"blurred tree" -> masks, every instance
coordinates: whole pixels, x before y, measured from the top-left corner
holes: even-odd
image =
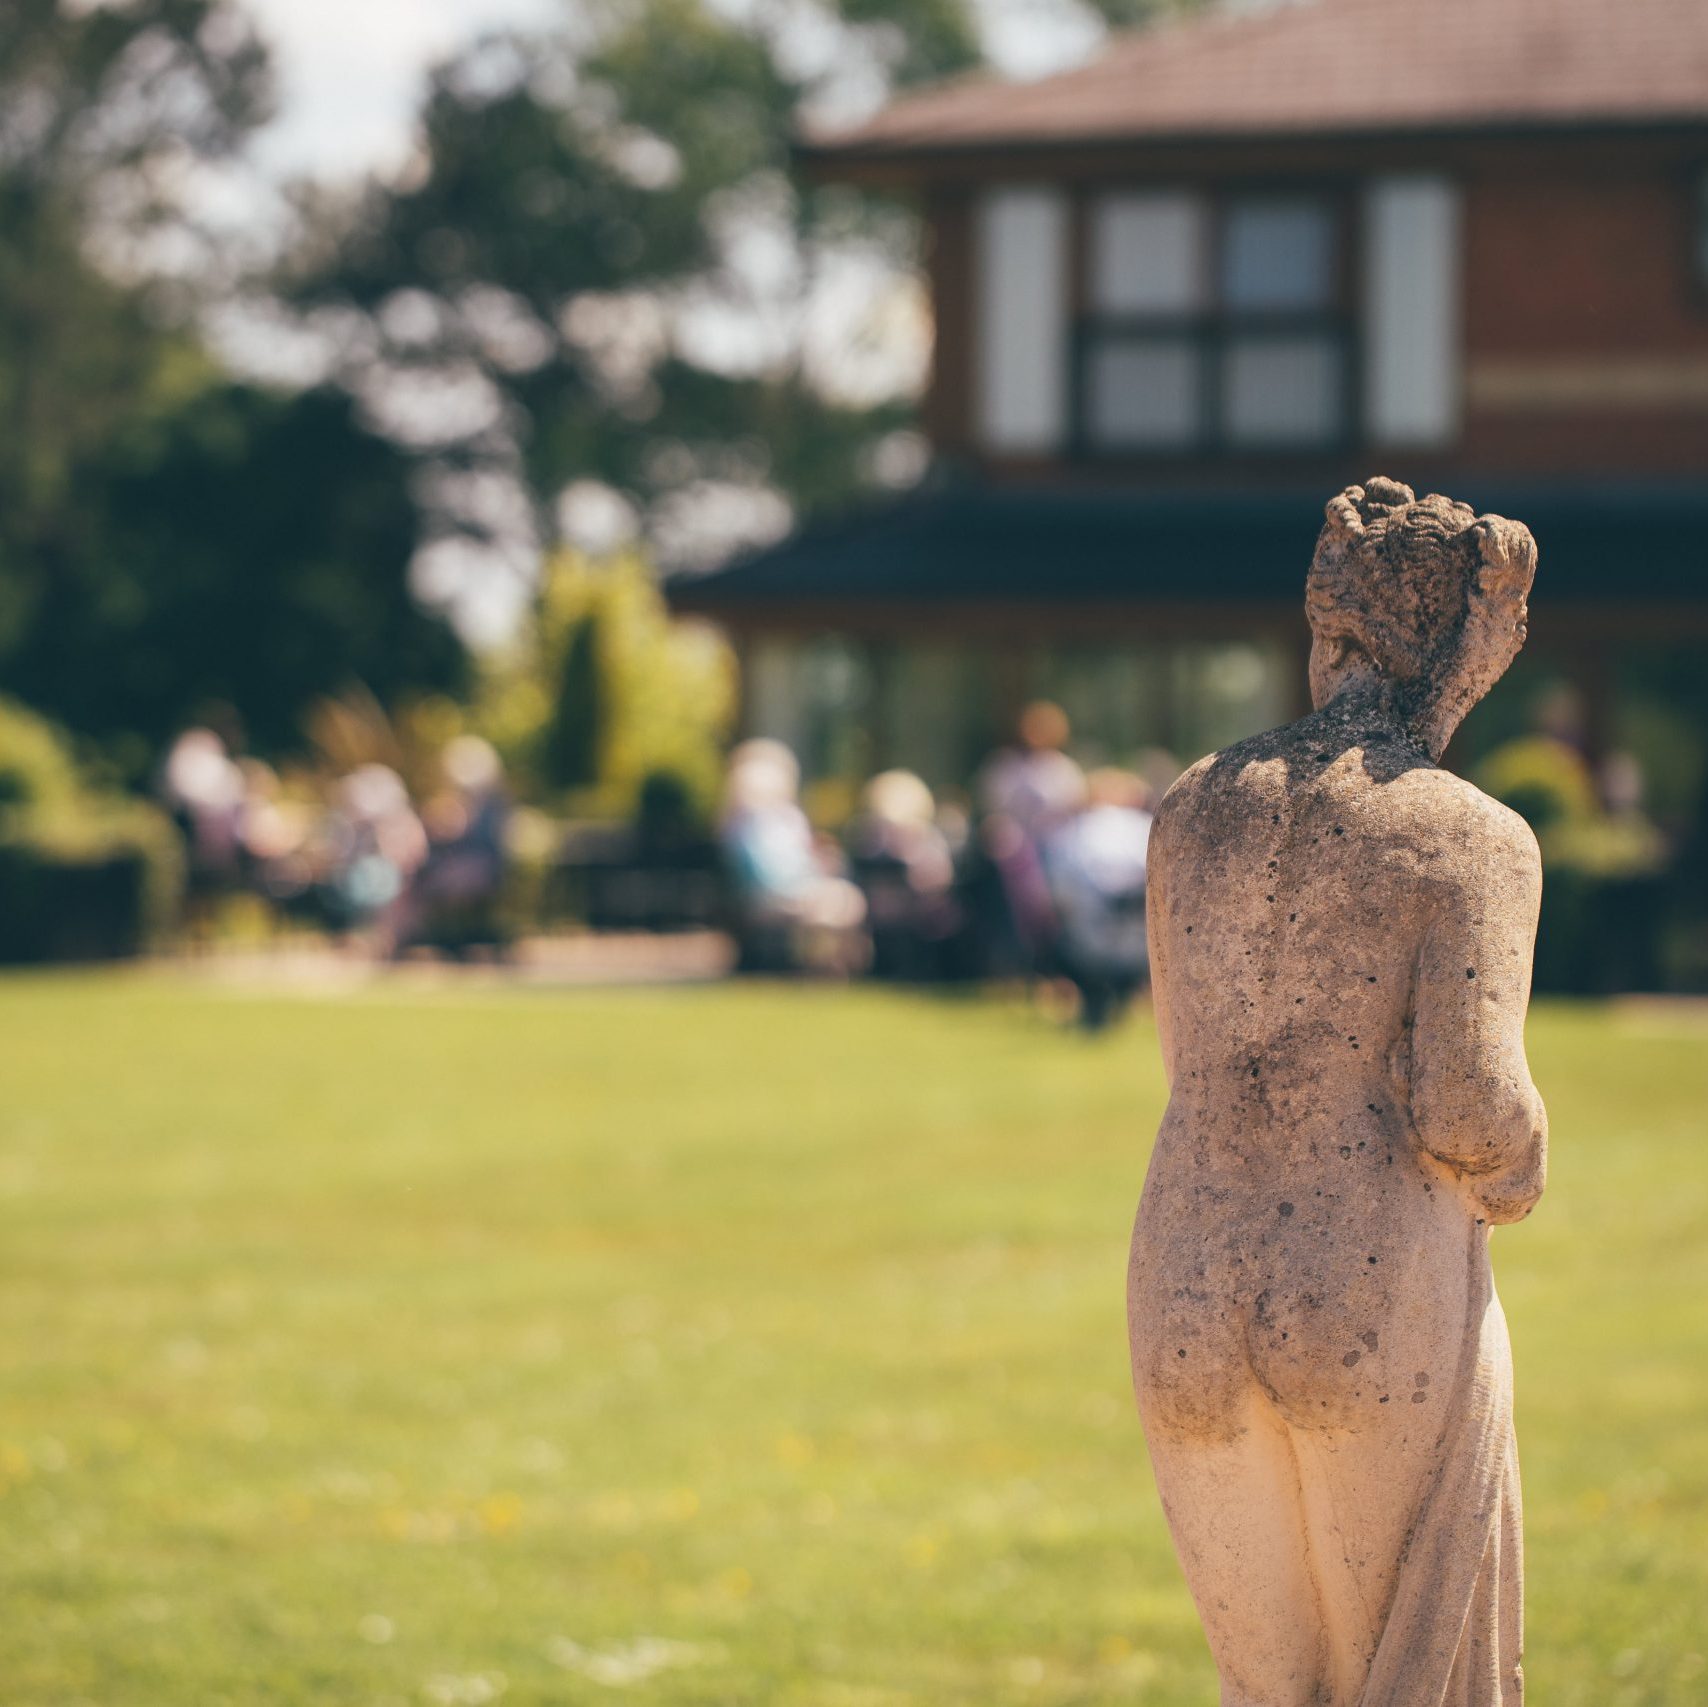
[[[162,369],[175,355],[158,322],[163,305],[135,282],[115,283],[114,270],[136,260],[136,247],[183,213],[175,198],[193,163],[227,157],[268,110],[266,58],[243,12],[230,0],[134,0],[123,6],[61,0],[9,0],[0,10],[0,411],[8,426],[0,441],[0,669],[24,642],[44,586],[39,552],[72,508],[79,460],[108,441],[118,425],[153,407]]]
[[[326,390],[292,398],[225,381],[194,338],[193,221],[180,198],[194,166],[230,158],[268,111],[267,57],[236,0],[9,0],[0,13],[0,406],[9,428],[0,438],[0,681],[77,731],[103,740],[134,779],[178,723],[216,702],[234,709],[263,751],[296,746],[306,706],[358,678],[382,698],[459,682],[462,650],[444,623],[424,616],[408,594],[408,570],[418,534],[409,460],[391,443],[363,429],[346,395]]]
[[[565,646],[555,701],[541,744],[541,768],[545,782],[564,791],[591,787],[599,781],[604,690],[599,616],[591,609],[574,623]]]
[[[75,206],[95,196],[116,216],[121,196],[139,219],[154,220],[178,212],[166,186],[167,167],[193,158],[212,159],[229,154],[268,110],[270,87],[266,54],[244,9],[232,0],[10,0],[0,19],[0,158],[11,194],[29,193]]]
[[[25,698],[82,730],[131,743],[119,756],[134,770],[176,728],[214,703],[236,712],[249,739],[263,752],[287,751],[301,741],[303,713],[314,700],[358,680],[386,704],[408,691],[455,687],[462,679],[462,650],[450,629],[411,598],[408,573],[418,534],[409,460],[395,446],[362,428],[346,395],[326,388],[289,397],[230,382],[205,387],[181,404],[121,433],[103,455],[81,462],[76,510],[39,547],[46,572],[29,631],[30,647],[12,661],[7,677]]]
[[[510,772],[527,796],[565,799],[575,811],[611,816],[630,816],[642,804],[649,778],[667,777],[702,818],[714,811],[721,786],[723,752],[737,703],[734,661],[726,645],[705,625],[671,619],[646,562],[632,552],[599,562],[575,551],[559,551],[548,561],[527,629],[513,646],[490,660],[478,724],[501,749]]]
[[[867,36],[866,46],[876,46],[886,62],[889,81],[898,89],[976,67],[982,57],[975,16],[976,6],[965,0],[841,0],[840,15],[844,23]]]
[[[650,555],[668,569],[786,529],[793,512],[836,505],[869,486],[915,479],[923,466],[902,346],[923,357],[922,306],[906,285],[918,238],[910,212],[891,201],[792,176],[789,147],[801,123],[854,113],[884,91],[978,66],[980,0],[759,0],[735,9],[712,0],[585,0],[553,36],[490,38],[439,69],[424,105],[420,154],[399,185],[372,185],[353,203],[305,196],[302,243],[281,281],[281,294],[345,352],[341,376],[387,426],[438,461],[434,526],[465,541],[465,587],[578,533],[557,506],[565,490],[596,491],[644,537]],[[1125,24],[1194,0],[1082,0],[1099,17]]]
[[[1084,4],[1112,29],[1124,29],[1156,22],[1173,15],[1181,15],[1203,9],[1208,0],[1083,0]]]
[[[436,525],[501,554],[486,479],[498,478],[527,496],[524,549],[549,548],[560,533],[556,499],[575,482],[614,498],[667,561],[786,525],[789,506],[831,504],[870,483],[883,441],[911,420],[908,400],[850,380],[807,336],[817,288],[834,267],[875,266],[890,298],[916,239],[911,220],[896,206],[790,180],[788,147],[801,112],[843,76],[907,82],[976,64],[978,49],[965,0],[845,0],[831,10],[778,0],[733,14],[707,0],[637,0],[585,8],[552,40],[490,39],[437,72],[423,112],[421,156],[401,187],[371,186],[354,206],[304,200],[304,240],[281,290],[347,352],[342,377],[388,427],[438,459]],[[861,328],[833,315],[835,340],[855,344]]]

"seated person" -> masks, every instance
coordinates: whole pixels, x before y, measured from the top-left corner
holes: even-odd
[[[1045,862],[1061,929],[1058,945],[1059,964],[1081,994],[1081,1023],[1096,1030],[1116,1019],[1145,980],[1147,965],[1145,910],[1146,860],[1151,824],[1146,784],[1127,771],[1103,769],[1088,777],[1086,809],[1057,826],[1045,843]]]
[[[960,909],[954,897],[955,865],[949,842],[938,823],[936,803],[928,785],[913,772],[892,769],[873,778],[862,792],[861,809],[848,838],[854,877],[866,899],[875,977],[921,980],[943,975],[946,945],[959,927]]]
[[[761,739],[741,743],[730,757],[720,841],[733,892],[741,966],[746,970],[789,971],[812,968],[851,972],[864,957],[864,902],[857,888],[835,870],[835,859],[818,841],[798,800],[799,768],[793,754],[780,742]]]

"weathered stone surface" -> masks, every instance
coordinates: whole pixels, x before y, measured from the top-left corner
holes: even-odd
[[[1156,1011],[1171,1091],[1135,1227],[1128,1287],[1134,1380],[1163,1504],[1220,1673],[1224,1707],[1509,1707],[1520,1701],[1521,1546],[1509,1344],[1488,1261],[1490,1227],[1526,1216],[1544,1187],[1547,1123],[1522,1048],[1541,875],[1535,840],[1521,819],[1436,764],[1453,730],[1522,646],[1536,547],[1523,526],[1378,478],[1331,501],[1306,588],[1313,637],[1310,716],[1200,761],[1168,793],[1151,839],[1149,905]]]

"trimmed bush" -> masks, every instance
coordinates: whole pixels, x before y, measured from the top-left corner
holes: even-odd
[[[1545,736],[1528,736],[1513,741],[1489,755],[1474,775],[1479,785],[1523,816],[1537,834],[1545,873],[1534,966],[1534,988],[1540,993],[1595,995],[1658,988],[1662,980],[1661,940],[1665,924],[1667,846],[1655,827],[1639,814],[1610,815],[1603,809],[1587,762],[1568,746]]]
[[[174,920],[182,887],[182,857],[177,834],[168,817],[147,803],[91,785],[79,772],[67,742],[50,724],[16,703],[0,699],[0,964],[116,959],[137,954]]]

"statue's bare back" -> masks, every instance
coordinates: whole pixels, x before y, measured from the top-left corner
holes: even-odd
[[[1526,1215],[1542,1189],[1546,1124],[1525,1063],[1522,1032],[1540,882],[1536,843],[1522,820],[1435,764],[1447,736],[1520,645],[1535,548],[1522,527],[1375,480],[1332,503],[1311,579],[1313,714],[1199,763],[1174,786],[1158,816],[1150,854],[1150,918],[1156,1004],[1171,1092],[1135,1229],[1129,1289],[1134,1376],[1165,1508],[1221,1674],[1226,1707],[1509,1707],[1520,1698],[1519,1520],[1507,1340],[1488,1270],[1488,1228]]]

